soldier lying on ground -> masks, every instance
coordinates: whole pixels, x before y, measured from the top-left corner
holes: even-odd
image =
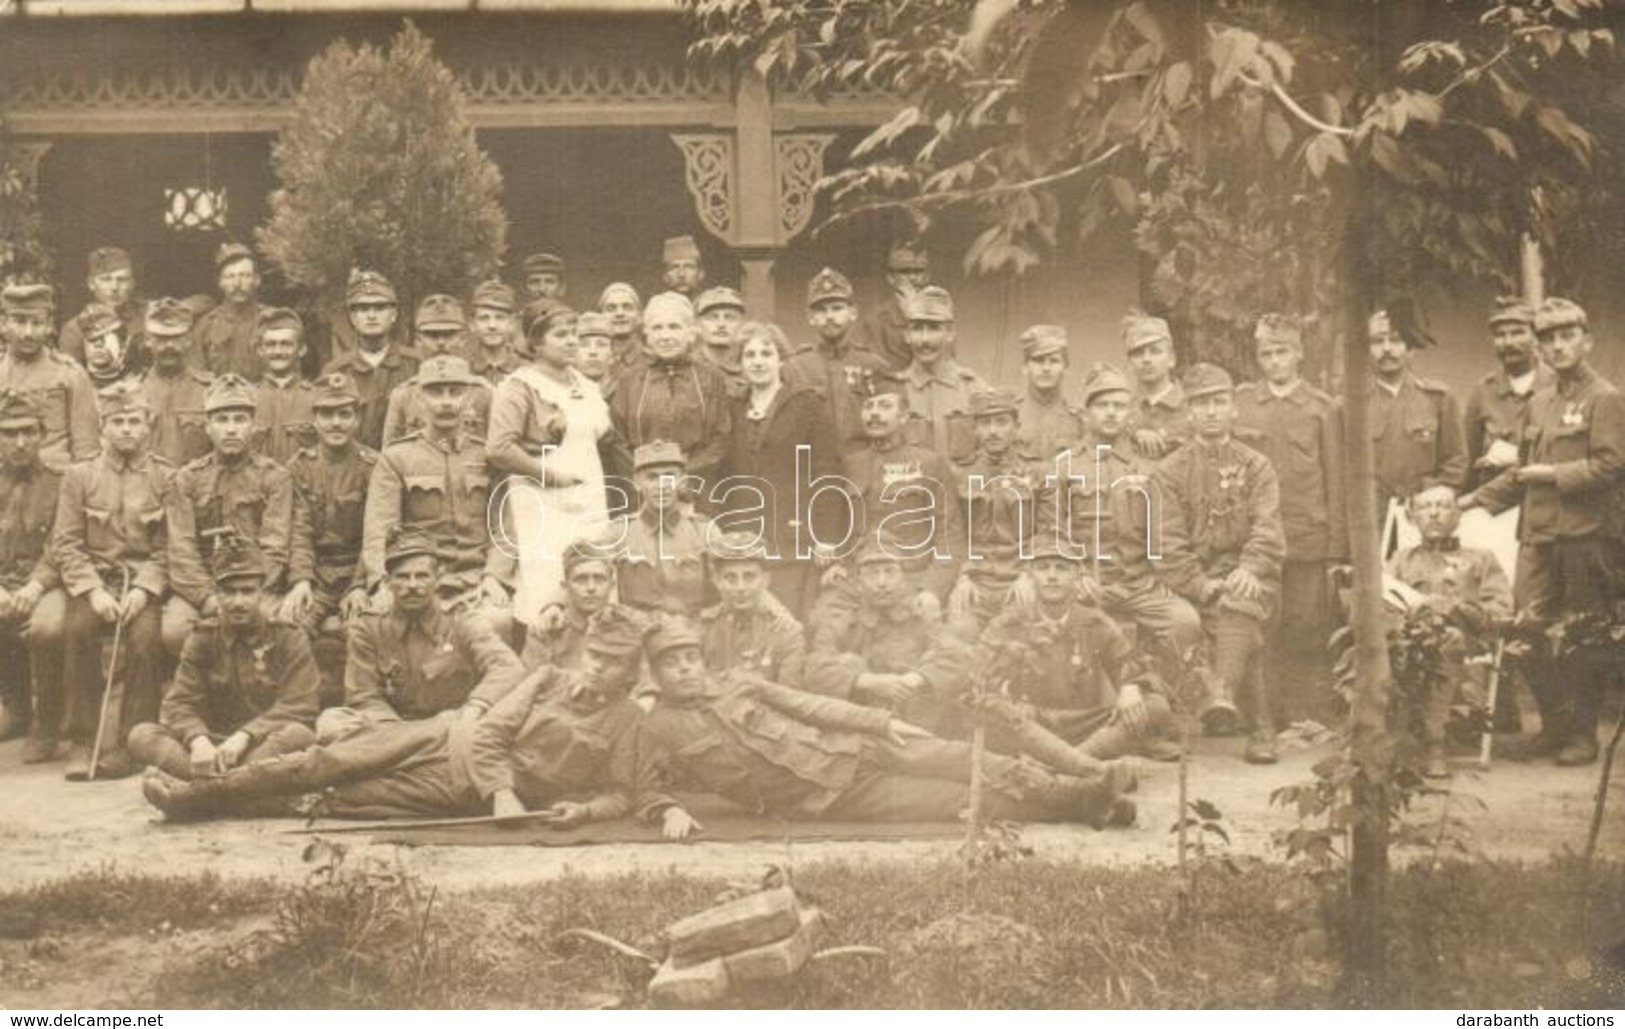
[[[263,612],[265,562],[250,540],[226,536],[217,545],[213,561],[214,595],[218,614],[198,620],[184,645],[175,677],[165,694],[158,723],[144,722],[130,729],[127,750],[137,763],[160,768],[181,780],[216,774],[245,762],[300,750],[316,742],[312,728],[318,709],[318,675],[308,639],[300,627],[270,622]]]
[[[719,794],[746,808],[784,818],[871,821],[952,821],[968,803],[972,748],[965,744],[940,740],[883,710],[819,696],[745,676],[712,676],[704,665],[698,632],[685,620],[673,618],[657,627],[647,639],[647,655],[660,694],[644,726],[657,763],[674,783]],[[986,754],[983,763],[989,816],[1016,820],[1082,822],[1098,828],[1132,825],[1136,813],[1133,803],[1117,794],[1133,786],[1132,775],[1117,769],[1093,781],[1054,773],[1030,762]]]
[[[696,826],[680,807],[650,789],[649,765],[643,763],[638,733],[643,711],[627,697],[641,661],[640,631],[629,619],[601,618],[588,638],[585,665],[580,671],[536,670],[478,721],[439,719],[369,724],[335,742],[235,768],[219,776],[187,782],[156,769],[143,782],[144,796],[171,820],[286,814],[307,805],[298,798],[322,790],[316,809],[326,816],[355,818],[501,816],[546,809],[549,823],[561,827],[637,813],[662,816],[667,837],[687,836]]]

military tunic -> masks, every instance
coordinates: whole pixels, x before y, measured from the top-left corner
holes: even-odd
[[[126,366],[134,370],[143,370],[148,364],[149,356],[146,349],[144,328],[147,301],[141,298],[133,297],[115,309],[128,337]],[[58,335],[57,351],[82,367],[85,362],[84,311],[63,323]]]
[[[962,462],[968,459],[975,449],[974,424],[968,412],[972,393],[987,386],[977,373],[948,357],[944,357],[930,370],[916,362],[903,371],[911,412],[915,419],[910,421],[911,441],[929,446],[950,461]],[[929,426],[929,435],[920,435],[917,430]]]
[[[524,363],[521,357],[511,348],[505,348],[493,354],[491,350],[476,343],[469,345],[465,352],[472,373],[484,379],[492,390],[498,385],[513,371]]]
[[[393,390],[416,374],[420,358],[416,353],[397,344],[390,344],[377,367],[366,360],[359,349],[354,349],[329,362],[321,373],[325,376],[339,371],[351,376],[359,395],[359,422],[357,438],[364,445],[377,449],[383,447],[389,399]]]
[[[37,462],[23,469],[0,465],[0,586],[12,594],[34,582],[42,594],[28,615],[0,625],[0,695],[8,710],[25,721],[37,702],[38,734],[54,741],[64,711],[62,685],[62,636],[66,601],[61,589],[61,579],[49,548],[63,475]]]
[[[860,414],[860,402],[856,389],[867,375],[890,367],[882,357],[848,340],[832,350],[820,339],[817,344],[803,348],[790,358],[784,368],[783,376],[787,387],[803,386],[816,392],[828,407],[838,452],[842,453],[861,445],[864,438]]]
[[[441,612],[432,604],[420,617],[409,617],[399,611],[361,616],[349,628],[349,651],[345,674],[345,704],[369,721],[429,718],[472,701],[489,708],[510,692],[525,672],[515,655],[479,617]]]
[[[312,403],[316,396],[316,388],[311,384],[295,376],[279,383],[269,378],[262,379],[255,388],[255,416],[254,447],[257,452],[281,464],[286,464],[302,449],[317,443]]]
[[[432,419],[415,375],[390,392],[384,424],[384,439],[386,445],[428,430]],[[493,391],[492,386],[482,383],[471,388],[465,403],[462,428],[472,436],[485,437],[489,422]]]
[[[863,673],[903,674],[917,671],[927,682],[928,689],[944,698],[954,698],[968,682],[967,645],[975,630],[961,623],[947,628],[940,618],[929,618],[914,609],[909,596],[882,607],[863,599],[853,585],[824,594],[809,617],[805,688],[832,697],[866,703],[855,683]]]
[[[1537,362],[1530,373],[1529,387],[1520,393],[1502,367],[1490,372],[1474,384],[1465,407],[1465,451],[1469,464],[1467,486],[1472,489],[1490,480],[1497,472],[1476,467],[1476,462],[1484,456],[1494,442],[1504,442],[1516,449],[1521,446],[1531,400],[1536,393],[1554,383],[1553,374],[1547,366]]]
[[[368,485],[379,454],[355,443],[336,456],[322,444],[297,452],[289,466],[295,497],[294,526],[288,576],[290,583],[311,582],[315,592],[314,624],[337,611],[340,600],[353,588],[366,588],[366,576],[361,561],[364,533],[364,514]]]
[[[1198,604],[1206,602],[1205,587],[1239,567],[1247,569],[1264,589],[1264,600],[1246,600],[1226,594],[1218,599],[1220,608],[1234,610],[1263,621],[1269,617],[1287,549],[1281,521],[1278,477],[1265,455],[1232,439],[1214,443],[1195,439],[1170,455],[1157,469],[1156,478],[1163,498],[1163,559],[1157,570],[1174,591]]]
[[[267,308],[254,301],[241,304],[224,302],[198,317],[193,333],[195,347],[203,366],[214,375],[234,373],[251,382],[258,381],[264,370],[258,352],[260,315]]]
[[[759,604],[746,611],[735,611],[721,603],[702,610],[698,619],[702,642],[701,648],[707,667],[717,672],[736,671],[752,673],[772,682],[793,686],[801,686],[804,670],[806,645],[802,625],[778,604]]]
[[[1076,445],[1086,432],[1083,413],[1058,389],[1044,396],[1029,386],[1022,397],[1017,410],[1018,418],[1016,448],[1023,458],[1050,467],[1057,455]]]
[[[663,521],[653,505],[646,505],[636,513],[615,520],[608,535],[619,540],[616,551],[617,585],[620,602],[642,610],[662,610],[677,614],[691,614],[716,600],[710,579],[709,556],[706,537],[709,520],[682,504]]]
[[[881,304],[868,324],[866,335],[871,345],[871,350],[884,361],[891,370],[899,372],[909,367],[913,359],[913,353],[907,339],[908,318],[903,312],[900,299],[894,292]]]
[[[843,463],[844,473],[855,493],[856,539],[871,539],[885,522],[890,528],[907,521],[907,534],[900,534],[899,542],[911,546],[919,541],[918,524],[929,519],[933,554],[910,561],[910,570],[920,573],[922,587],[945,599],[956,579],[964,532],[957,496],[957,476],[944,456],[933,449],[897,438],[870,442],[864,447],[847,453]]]
[[[1347,556],[1346,500],[1344,495],[1343,444],[1340,413],[1333,398],[1301,380],[1285,396],[1276,395],[1267,384],[1244,384],[1236,390],[1237,411],[1236,438],[1268,458],[1280,482],[1291,484],[1280,496],[1282,526],[1286,538],[1288,559],[1295,561],[1316,561]]]
[[[460,432],[449,438],[416,433],[384,449],[372,471],[366,497],[362,561],[369,590],[384,579],[384,543],[391,528],[397,524],[423,531],[434,540],[442,562],[442,589],[461,592],[477,586],[482,575],[502,576],[508,565],[493,544],[488,519],[491,480],[483,440]]]
[[[43,349],[37,357],[26,360],[11,352],[0,357],[0,388],[25,394],[39,406],[44,424],[44,438],[40,457],[47,463],[61,465],[92,458],[101,449],[100,426],[94,386],[85,370],[71,358]]]
[[[1183,385],[1175,380],[1155,398],[1136,393],[1133,403],[1133,412],[1126,438],[1131,440],[1135,431],[1146,429],[1159,431],[1165,440],[1162,454],[1141,453],[1140,456],[1156,460],[1166,456],[1195,436],[1194,429]]]
[[[143,376],[142,383],[153,414],[153,426],[150,445],[153,451],[178,466],[204,456],[212,450],[212,444],[206,432],[207,419],[203,402],[213,375],[203,370],[184,366],[176,375],[165,375],[156,364]]]
[[[290,553],[293,516],[292,481],[287,469],[263,455],[248,454],[232,461],[213,453],[183,466],[172,478],[166,510],[169,524],[169,580],[175,594],[197,611],[213,593],[213,582],[208,570],[214,540],[207,534],[226,527],[257,543],[265,564],[265,588],[275,590],[283,586]]]
[[[1391,499],[1404,500],[1419,489],[1425,480],[1434,479],[1460,490],[1466,482],[1469,458],[1466,451],[1460,406],[1444,384],[1406,374],[1396,392],[1375,381],[1370,392],[1370,430],[1373,442],[1379,518],[1384,517]]]

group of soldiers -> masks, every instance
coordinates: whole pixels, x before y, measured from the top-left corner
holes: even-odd
[[[1258,382],[1241,385],[1211,363],[1178,371],[1167,322],[1137,313],[1123,323],[1125,370],[1098,363],[1073,382],[1067,332],[1048,324],[1021,333],[1023,387],[993,388],[956,356],[955,307],[917,244],[891,248],[887,299],[866,317],[845,274],[826,267],[807,284],[808,345],[795,350],[777,326],[752,320],[738,291],[709,286],[693,239],[667,241],[661,291],[645,303],[630,283],[611,283],[587,311],[569,307],[564,261],[544,253],[525,259],[520,290],[498,281],[418,300],[408,336],[394,285],[374,270],[351,273],[343,317],[320,342],[299,312],[260,304],[258,258],[241,245],[220,248],[218,300],[133,300],[132,260],[116,247],[91,253],[88,308],[61,324],[50,285],[6,286],[0,382],[0,640],[6,649],[3,737],[25,736],[24,762],[66,761],[69,780],[120,778],[146,766],[145,795],[171,819],[311,809],[353,818],[537,813],[558,825],[637,814],[680,839],[698,827],[679,796],[707,792],[781,818],[952,819],[966,801],[972,734],[982,730],[989,804],[1005,817],[1132,825],[1137,761],[1178,758],[1180,710],[1211,736],[1242,735],[1245,761],[1274,763],[1280,723],[1326,712],[1325,640],[1337,617],[1328,572],[1348,555],[1341,403],[1302,379],[1303,329],[1294,318],[1267,313],[1256,324]],[[1475,387],[1464,419],[1447,389],[1408,370],[1414,346],[1381,311],[1370,319],[1379,502],[1406,501],[1423,543],[1395,554],[1391,570],[1462,630],[1461,661],[1499,618],[1538,624],[1585,612],[1613,614],[1623,414],[1617,392],[1591,370],[1585,312],[1555,299],[1499,305],[1489,321],[1499,367]],[[1528,667],[1542,725],[1525,750],[1569,765],[1593,761],[1606,662],[1549,652]],[[1498,569],[1454,535],[1461,509],[1522,507],[1516,603]],[[584,487],[605,517],[583,521],[542,567],[545,589],[525,585],[536,527],[509,513],[520,492],[576,511]],[[594,478],[548,466],[586,422]],[[1430,775],[1447,773],[1441,725],[1459,676],[1429,715]]]

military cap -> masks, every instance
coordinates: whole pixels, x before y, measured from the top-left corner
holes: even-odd
[[[1102,364],[1094,366],[1085,378],[1082,393],[1083,401],[1086,406],[1100,395],[1113,392],[1131,392],[1131,386],[1127,377],[1119,370],[1109,365]]]
[[[591,618],[583,640],[584,649],[600,654],[613,657],[629,657],[640,653],[644,642],[645,624],[629,609],[616,605],[607,606]]]
[[[556,321],[567,316],[574,316],[575,312],[572,308],[560,301],[550,298],[539,298],[526,304],[520,314],[521,329],[527,339],[550,330]]]
[[[852,392],[861,398],[873,397],[888,394],[896,394],[907,397],[905,382],[897,373],[888,369],[864,369],[850,381]]]
[[[254,410],[257,406],[254,386],[249,381],[237,374],[228,372],[215,377],[209,385],[205,394],[204,407],[206,413],[235,409],[243,409]]]
[[[747,561],[764,562],[768,560],[767,548],[761,535],[741,530],[730,530],[721,533],[708,540],[707,550],[713,561]]]
[[[361,269],[353,269],[348,280],[346,295],[346,306],[377,303],[398,304],[398,299],[394,288],[387,278],[377,271]]]
[[[1533,327],[1536,315],[1534,308],[1521,297],[1515,296],[1500,296],[1495,299],[1488,322],[1492,326],[1499,323],[1520,323]]]
[[[226,266],[242,260],[257,261],[254,253],[249,247],[240,243],[222,243],[217,249],[214,260],[217,269],[222,269]]]
[[[419,303],[414,319],[414,328],[421,330],[463,330],[467,328],[466,318],[461,304],[454,298],[445,294],[430,294]]]
[[[1044,559],[1057,558],[1071,562],[1078,563],[1085,559],[1086,553],[1082,547],[1062,547],[1059,532],[1040,532],[1035,535],[1029,553],[1029,560],[1034,561]]]
[[[472,307],[498,310],[511,313],[517,309],[516,297],[512,288],[497,280],[488,280],[477,285],[473,291]]]
[[[579,314],[576,327],[578,339],[590,336],[599,337],[611,337],[611,324],[607,316],[595,311],[587,311]]]
[[[1542,333],[1573,325],[1585,327],[1589,324],[1585,310],[1575,302],[1562,297],[1549,297],[1544,300],[1535,312],[1534,325],[1536,333]]]
[[[810,309],[825,301],[838,300],[852,302],[856,293],[849,279],[839,271],[825,266],[809,280],[807,296],[807,305]]]
[[[426,359],[420,364],[416,377],[419,385],[426,386],[436,384],[452,384],[473,385],[476,381],[467,362],[464,358],[442,353]]]
[[[93,277],[121,270],[133,270],[133,263],[128,252],[122,248],[114,246],[103,246],[90,251],[87,262],[88,276]]]
[[[686,467],[686,458],[680,445],[672,441],[656,440],[640,445],[634,450],[633,463],[635,472],[651,466],[674,465]]]
[[[1274,313],[1267,313],[1260,317],[1255,327],[1254,338],[1257,343],[1275,343],[1288,345],[1297,348],[1302,348],[1302,326],[1300,321],[1292,316]]]
[[[603,541],[588,537],[582,537],[574,540],[565,550],[561,558],[563,573],[566,578],[575,567],[581,564],[591,562],[601,562],[613,565],[616,557],[614,549]]]
[[[0,426],[8,426],[20,422],[33,421],[43,424],[43,413],[34,399],[24,392],[9,389],[0,391]]]
[[[878,563],[902,562],[909,556],[900,549],[898,544],[885,533],[878,532],[866,538],[854,556],[855,563],[859,566]]]
[[[1014,413],[1019,409],[1020,399],[1014,391],[1006,388],[975,389],[969,396],[969,413],[974,418],[987,417],[997,414]]]
[[[145,412],[150,411],[150,402],[145,390],[134,380],[122,379],[97,392],[97,402],[100,417],[104,419],[114,415],[138,411]]]
[[[0,308],[6,312],[29,313],[50,317],[55,310],[55,291],[50,285],[39,283],[6,285],[0,293]]]
[[[661,619],[647,635],[644,645],[647,656],[652,660],[665,652],[680,647],[694,646],[698,648],[701,644],[701,635],[690,620],[677,616],[668,616]]]
[[[929,262],[927,251],[915,241],[904,241],[894,244],[889,251],[887,261],[887,269],[892,272],[924,272],[929,270]]]
[[[1171,332],[1166,320],[1134,312],[1124,319],[1122,331],[1125,352],[1130,354],[1143,347],[1159,342],[1172,342]]]
[[[1068,337],[1064,328],[1054,325],[1039,324],[1031,326],[1021,333],[1019,340],[1024,359],[1029,360],[1057,353],[1068,354]]]
[[[121,330],[124,326],[122,318],[114,308],[98,302],[93,302],[86,307],[79,317],[79,325],[83,338],[87,340],[97,338],[114,331]]]
[[[147,305],[145,317],[145,331],[147,335],[171,337],[184,335],[192,329],[195,321],[195,313],[189,305],[178,299],[171,297],[163,297],[152,301]]]
[[[389,529],[385,542],[384,565],[386,572],[402,560],[425,555],[438,558],[438,551],[432,539],[422,531],[397,524]]]
[[[932,285],[910,293],[902,299],[900,306],[904,315],[909,321],[952,322],[955,317],[953,300],[950,293],[942,287]]]
[[[549,253],[537,253],[526,256],[521,265],[523,273],[527,276],[544,273],[550,273],[563,274],[565,270],[565,262],[559,256]]]
[[[1187,399],[1195,399],[1199,397],[1222,392],[1234,391],[1234,383],[1228,372],[1214,364],[1201,362],[1192,366],[1186,371],[1182,383]]]
[[[314,384],[315,394],[311,401],[312,410],[327,409],[335,409],[359,404],[360,400],[358,389],[350,376],[341,372],[332,372],[318,378]]]
[[[303,338],[305,327],[301,317],[293,308],[281,307],[270,307],[261,311],[258,321],[258,333],[263,336],[266,332],[291,329],[297,332],[300,338]]]
[[[665,265],[680,261],[698,261],[700,257],[700,251],[694,238],[689,235],[684,235],[665,239],[663,246],[663,255],[662,260]]]
[[[709,310],[722,307],[733,307],[743,312],[745,308],[744,301],[737,291],[729,287],[719,286],[704,290],[697,298],[694,304],[695,314],[701,314]]]
[[[266,570],[266,565],[259,548],[253,541],[235,532],[228,531],[216,537],[211,562],[213,580],[218,584],[237,579],[250,578],[259,581],[263,580]]]

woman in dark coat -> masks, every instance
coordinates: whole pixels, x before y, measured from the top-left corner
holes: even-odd
[[[789,342],[775,325],[748,322],[741,330],[740,365],[748,389],[733,402],[732,431],[722,469],[724,477],[713,495],[721,512],[717,519],[726,526],[761,536],[772,556],[771,591],[799,619],[803,619],[816,593],[821,564],[810,557],[818,544],[837,548],[845,541],[850,521],[845,491],[839,487],[840,452],[826,401],[809,389],[785,381],[782,373]],[[819,490],[821,476],[830,476],[827,488]]]

